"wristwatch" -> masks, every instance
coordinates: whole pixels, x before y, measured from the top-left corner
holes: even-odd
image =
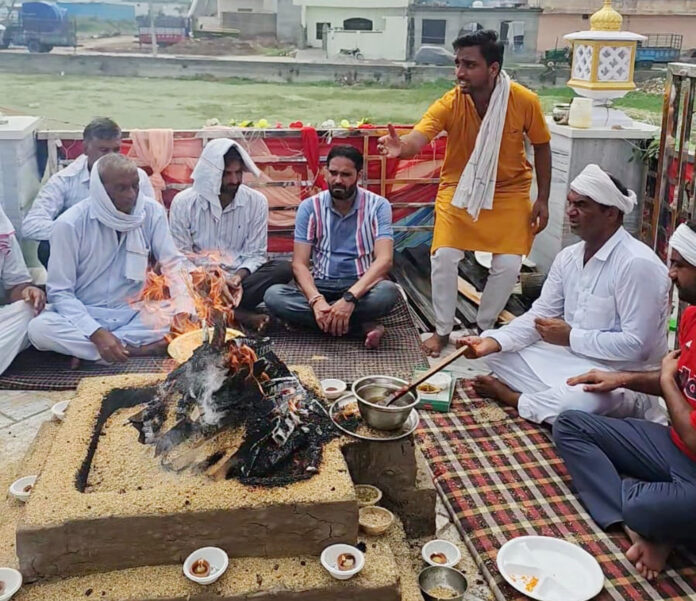
[[[350,303],[357,304],[358,300],[355,296],[354,294],[349,291],[346,291],[342,296],[343,300]]]

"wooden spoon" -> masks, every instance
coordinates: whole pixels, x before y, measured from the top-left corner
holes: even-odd
[[[460,357],[464,355],[465,351],[469,348],[468,345],[464,345],[459,349],[449,355],[431,368],[410,384],[397,391],[384,405],[386,407],[390,406],[397,400],[414,389],[434,375],[436,373],[440,371]]]

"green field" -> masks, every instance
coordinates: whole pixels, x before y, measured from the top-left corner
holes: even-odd
[[[452,86],[452,82],[441,81],[408,88],[387,88],[377,85],[344,87],[327,84],[266,84],[234,80],[218,81],[109,77],[86,77],[0,74],[0,111],[10,114],[27,114],[44,116],[44,127],[56,129],[81,129],[93,116],[102,115],[113,117],[123,128],[148,128],[165,127],[177,129],[198,128],[204,125],[206,120],[215,118],[225,125],[231,118],[238,121],[265,119],[274,124],[278,121],[285,125],[296,120],[317,125],[327,119],[356,121],[365,117],[374,123],[412,123],[421,116],[429,104]],[[659,124],[663,97],[636,92],[615,103],[634,116]],[[568,88],[539,89],[546,112],[550,112],[554,102],[569,101],[573,94]]]

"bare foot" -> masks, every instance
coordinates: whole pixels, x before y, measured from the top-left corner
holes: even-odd
[[[449,336],[441,336],[434,332],[431,336],[421,343],[421,348],[425,353],[427,355],[431,357],[439,357],[442,350],[449,342]]]
[[[125,346],[129,356],[133,357],[142,356],[162,355],[166,354],[168,343],[166,339],[161,339],[161,340],[145,345],[138,347],[134,347],[130,345]]]
[[[71,357],[70,362],[70,368],[71,370],[75,370],[79,369],[81,364],[81,360],[79,358],[75,357]]]
[[[476,392],[483,397],[493,399],[513,408],[517,408],[519,398],[522,394],[510,388],[500,380],[491,375],[474,377],[473,386]]]
[[[253,312],[237,308],[234,313],[236,318],[242,326],[253,333],[260,334],[264,332],[270,322],[270,318],[267,314]]]
[[[385,329],[383,325],[376,325],[366,332],[364,344],[367,349],[374,350],[378,348],[382,338],[385,333]]]
[[[670,554],[672,549],[672,545],[667,543],[656,543],[647,540],[624,524],[624,528],[633,543],[626,554],[627,559],[633,563],[640,574],[648,580],[654,580],[663,569]]]

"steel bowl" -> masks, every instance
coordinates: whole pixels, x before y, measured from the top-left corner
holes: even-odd
[[[422,595],[426,601],[442,601],[443,598],[430,595],[428,591],[432,590],[439,586],[447,587],[454,590],[457,594],[457,596],[447,598],[452,601],[462,601],[468,586],[465,576],[459,571],[451,567],[437,566],[431,566],[422,570],[419,575],[419,584]]]
[[[379,403],[384,402],[395,392],[408,385],[406,381],[393,377],[380,375],[362,377],[352,384],[352,391],[358,402],[358,407],[361,415],[367,424],[375,429],[388,431],[400,429],[408,418],[412,410],[420,402],[420,394],[416,391],[410,392],[399,399],[391,406],[384,406]]]

